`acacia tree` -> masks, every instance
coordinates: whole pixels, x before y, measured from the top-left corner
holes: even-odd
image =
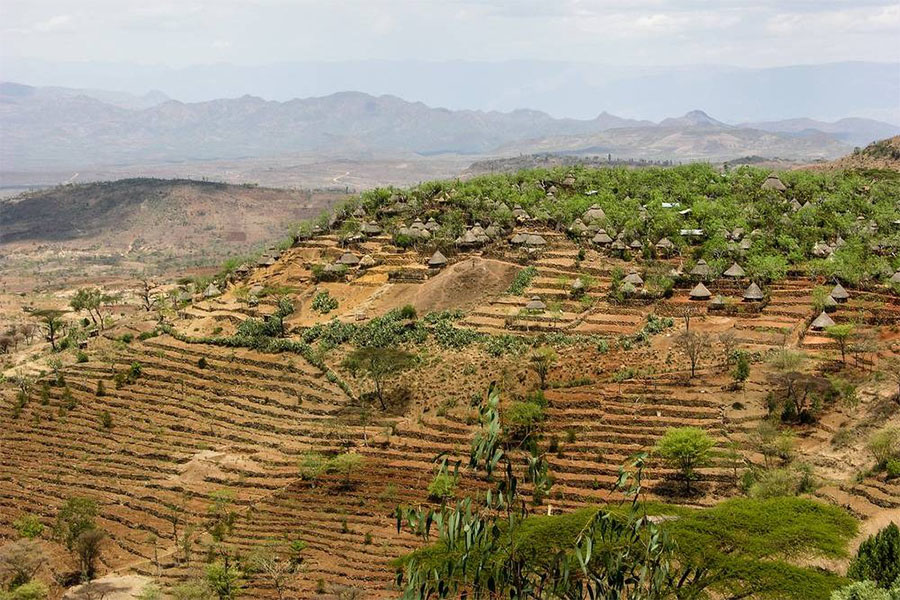
[[[355,376],[361,374],[371,379],[375,387],[374,392],[380,403],[383,410],[387,409],[384,397],[384,385],[392,377],[413,367],[416,362],[416,357],[411,353],[394,348],[386,348],[364,347],[354,351],[345,359],[343,366]]]
[[[158,286],[151,280],[147,278],[140,279],[140,287],[138,290],[138,294],[142,307],[147,312],[152,312],[160,303],[160,298],[158,292]]]
[[[57,349],[56,341],[61,329],[65,326],[61,317],[64,313],[59,310],[47,309],[36,311],[32,314],[36,317],[41,320],[41,323],[45,330],[45,339],[50,342],[53,350],[56,351]]]
[[[708,334],[685,331],[677,340],[682,350],[688,358],[690,362],[691,379],[695,376],[695,371],[701,357],[710,344],[709,338]]]
[[[854,332],[854,326],[851,324],[842,324],[826,327],[826,333],[827,335],[836,342],[840,351],[842,363],[846,363],[846,352],[852,336]]]
[[[544,346],[535,350],[530,356],[530,366],[535,371],[539,378],[541,390],[546,388],[546,381],[549,371],[556,362],[558,357],[555,351],[548,346]]]
[[[6,544],[0,548],[0,581],[6,584],[10,590],[25,584],[31,581],[36,574],[48,561],[39,542],[28,539],[21,539]]]
[[[115,301],[117,297],[113,295],[106,294],[98,288],[80,288],[70,302],[70,306],[74,311],[79,312],[83,311],[87,312],[91,320],[95,326],[102,330],[104,327],[104,317],[102,311],[103,306],[108,303]]]

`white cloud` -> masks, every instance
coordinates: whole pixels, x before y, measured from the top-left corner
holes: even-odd
[[[71,15],[63,14],[53,16],[43,21],[36,23],[32,26],[32,30],[36,32],[43,33],[70,31],[73,29],[73,19]]]

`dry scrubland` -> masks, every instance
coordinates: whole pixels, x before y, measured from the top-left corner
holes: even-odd
[[[236,514],[224,540],[233,555],[247,555],[270,539],[305,542],[301,568],[286,579],[286,597],[396,597],[394,560],[420,546],[418,537],[397,531],[393,512],[398,505],[439,504],[427,496],[438,452],[464,460],[477,426],[475,409],[492,380],[502,387],[501,410],[539,387],[527,344],[551,344],[559,357],[548,373],[546,418],[538,427],[555,484],[536,513],[561,512],[619,497],[612,489],[621,465],[633,453],[652,448],[669,427],[695,426],[709,433],[720,453],[701,469],[692,491],[686,494],[673,469],[654,457],[644,473],[646,497],[702,507],[742,494],[747,473],[808,464],[818,484],[804,493],[849,509],[867,535],[900,516],[900,481],[875,470],[865,440],[884,425],[900,425],[896,385],[885,370],[900,354],[900,297],[896,288],[868,277],[846,284],[850,299],[828,314],[838,324],[853,324],[856,345],[843,364],[835,338],[809,329],[824,295],[840,276],[806,272],[795,264],[776,278],[759,271],[732,280],[719,275],[732,261],[749,265],[736,240],[720,254],[705,254],[711,246],[679,240],[674,251],[656,253],[659,236],[644,229],[625,183],[597,195],[607,215],[582,232],[542,216],[539,209],[577,200],[571,212],[579,217],[597,192],[586,170],[569,177],[566,172],[539,172],[516,183],[521,191],[538,179],[541,188],[507,200],[528,207],[528,213],[499,218],[497,237],[463,247],[437,233],[417,245],[407,226],[417,217],[451,223],[454,183],[364,197],[333,230],[303,230],[294,245],[249,268],[193,285],[191,302],[164,300],[152,311],[112,309],[109,328],[87,340],[82,363],[66,350],[64,363],[33,382],[19,411],[13,377],[3,389],[0,538],[15,539],[14,519],[31,512],[50,527],[65,499],[84,495],[98,501],[97,524],[107,532],[98,574],[141,575],[170,585],[196,577],[215,554],[212,507],[219,493],[221,510]],[[342,327],[364,328],[410,303],[417,312],[392,329],[420,359],[416,367],[388,381],[385,410],[370,393],[372,383],[341,366],[353,348]],[[855,399],[828,397],[807,421],[776,419],[779,429],[793,435],[793,448],[761,454],[759,428],[792,375],[815,395],[836,376],[856,387]],[[274,314],[285,296],[294,304],[283,326],[295,352],[233,346],[246,321]],[[365,459],[350,475],[328,474],[311,480],[302,478],[299,465],[309,452],[340,453],[350,450]],[[702,193],[659,186],[694,207],[695,215],[675,216],[677,208],[660,208],[658,193],[645,191],[652,213],[685,225],[700,217]],[[630,254],[591,241],[601,224],[613,235],[620,230],[643,246]],[[812,195],[800,180],[786,189],[752,193],[789,213],[793,195]],[[70,571],[74,566],[64,547],[46,538],[41,543],[52,558],[46,574]],[[272,581],[260,573],[247,578],[245,597],[277,598]],[[704,342],[693,375],[682,337],[687,327]],[[728,301],[723,309],[688,297],[698,282]],[[464,471],[456,496],[487,489],[485,480]],[[329,269],[347,252],[372,259],[373,266]],[[802,352],[806,359],[793,375],[777,366],[777,357]],[[529,250],[509,242],[519,234],[539,234],[545,243]],[[765,298],[752,304],[739,301],[752,280],[760,283]],[[750,362],[745,383],[735,383],[735,349]],[[886,256],[896,269],[896,232],[883,232]],[[713,262],[710,276],[689,275],[701,254]],[[438,247],[448,256],[448,265],[430,270],[426,263]],[[358,234],[358,226],[378,218],[383,233]],[[634,269],[646,282],[628,289],[621,279]],[[758,190],[765,174],[749,171],[747,189]],[[748,229],[737,238],[769,244]],[[670,277],[668,290],[650,290],[661,277]],[[44,343],[18,351],[47,354]],[[323,313],[324,291],[337,305]],[[536,296],[545,308],[523,311]],[[428,321],[427,313],[461,311]],[[854,188],[864,207],[868,191]],[[827,565],[841,571],[847,561]]]

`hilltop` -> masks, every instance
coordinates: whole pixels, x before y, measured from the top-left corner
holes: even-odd
[[[761,531],[797,515],[786,508],[815,498],[819,511],[846,525],[839,533],[825,520],[789,527],[791,538],[837,539],[830,552],[776,550],[765,580],[728,571],[725,582],[753,591],[775,579],[796,597],[828,598],[846,570],[845,542],[858,542],[900,515],[900,480],[892,470],[895,448],[883,462],[867,449],[872,435],[900,424],[896,381],[885,377],[900,360],[900,261],[900,181],[883,173],[791,171],[779,174],[744,166],[721,172],[706,164],[640,169],[570,166],[367,190],[295,229],[289,244],[229,263],[211,276],[178,279],[149,292],[156,302],[146,308],[132,295],[99,303],[104,319],[58,303],[65,329],[52,343],[24,338],[3,360],[8,379],[0,389],[0,441],[10,452],[0,466],[0,538],[15,538],[14,522],[27,513],[49,528],[69,497],[90,497],[97,503],[96,525],[107,532],[97,575],[140,575],[170,586],[204,577],[210,565],[230,561],[249,598],[397,597],[397,560],[425,545],[413,528],[397,528],[397,507],[441,510],[456,499],[479,498],[498,481],[467,467],[471,445],[492,430],[521,471],[519,505],[532,517],[546,514],[557,541],[584,509],[623,499],[619,470],[634,454],[651,450],[674,429],[700,430],[712,451],[689,476],[657,451],[646,458],[640,497],[660,503],[673,534],[695,511],[712,519],[729,498],[744,507],[781,507],[781,512],[752,513]],[[46,534],[39,542],[54,559],[42,578],[53,583],[74,568],[64,544]],[[358,356],[372,350],[398,359],[383,381],[368,375]],[[274,547],[283,580],[252,567],[254,557]],[[546,489],[524,474],[529,455],[553,478]],[[704,524],[726,545],[740,518]],[[15,327],[43,322],[47,313],[19,314]],[[487,393],[492,383],[500,393],[494,423]],[[745,555],[727,554],[724,565],[744,564]],[[199,235],[194,244],[210,244],[215,234]]]
[[[874,142],[865,147],[855,149],[853,153],[822,166],[822,168],[833,169],[885,169],[900,171],[900,135]]]

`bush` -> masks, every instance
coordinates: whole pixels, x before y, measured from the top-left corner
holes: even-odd
[[[105,388],[105,386],[103,380],[98,380],[96,388],[95,395],[98,397],[102,397],[106,395]]]
[[[512,441],[519,441],[523,440],[536,430],[545,419],[545,413],[544,408],[535,402],[523,401],[513,401],[501,412],[501,419],[507,438]]]
[[[19,586],[8,592],[0,591],[0,600],[43,600],[47,598],[49,594],[49,590],[44,583],[37,581],[32,581]]]
[[[850,584],[833,592],[829,600],[900,600],[900,582],[890,590],[879,588],[873,581],[859,581]]]
[[[749,496],[755,499],[767,499],[792,496],[796,495],[798,485],[798,481],[796,475],[788,469],[777,468],[765,471],[749,489]]]
[[[112,416],[108,411],[104,410],[100,414],[100,421],[103,429],[110,430],[112,427]]]
[[[415,308],[410,304],[405,304],[400,310],[399,314],[402,319],[407,320],[415,320],[417,317],[417,312]]]
[[[207,360],[205,357],[201,357],[197,362],[198,368],[202,369],[206,369],[208,365]]]
[[[125,333],[120,337],[120,341],[121,341],[126,344],[130,344],[133,340],[134,338],[133,334],[129,333]]]
[[[869,440],[867,446],[874,458],[878,469],[884,469],[890,459],[895,457],[900,449],[900,429],[888,427],[873,434]]]
[[[322,314],[326,314],[338,308],[339,304],[337,300],[331,297],[327,289],[316,294],[314,297],[311,305],[314,310]]]
[[[76,352],[76,362],[81,363],[89,362],[88,361],[89,359],[87,354],[80,350]]]
[[[513,295],[521,295],[530,284],[532,280],[537,274],[537,269],[533,266],[528,266],[518,272],[509,288],[508,288],[507,293]]]
[[[41,536],[45,528],[36,515],[32,514],[26,514],[12,523],[20,537],[32,540]]]
[[[848,577],[858,580],[871,580],[883,588],[887,588],[895,582],[900,581],[900,529],[896,524],[891,523],[876,534],[863,541],[857,551],[856,557],[850,563],[847,573]]]
[[[457,478],[445,472],[442,472],[437,474],[428,486],[427,490],[430,498],[437,501],[446,501],[454,496],[457,483]]]

